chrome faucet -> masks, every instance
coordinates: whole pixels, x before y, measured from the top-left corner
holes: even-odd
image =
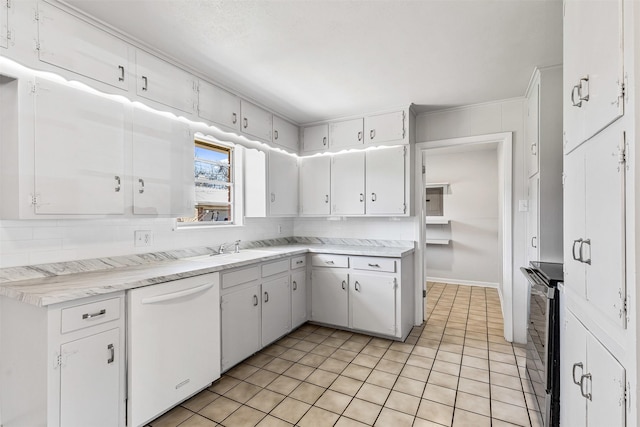
[[[229,245],[231,245],[231,243],[224,243],[220,245],[218,250],[218,254],[224,254],[225,252],[226,247]],[[234,253],[239,253],[240,251],[240,244],[241,240],[238,240],[233,243],[235,244]]]

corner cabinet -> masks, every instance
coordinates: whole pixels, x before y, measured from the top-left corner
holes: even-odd
[[[45,425],[52,427],[77,426],[85,425],[111,427],[125,425],[125,360],[124,293],[120,292],[44,307],[34,306],[4,297],[0,298],[0,310],[3,345],[0,349],[0,386],[3,398],[1,410],[4,426]]]

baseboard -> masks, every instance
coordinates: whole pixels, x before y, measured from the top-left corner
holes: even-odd
[[[499,284],[496,282],[484,282],[465,280],[431,277],[427,276],[426,279],[429,282],[434,282],[450,284],[457,285],[480,286],[481,287],[496,288],[500,294]]]

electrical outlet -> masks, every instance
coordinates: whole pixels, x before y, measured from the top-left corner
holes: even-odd
[[[152,234],[151,230],[136,230],[134,233],[134,239],[135,247],[140,247],[151,246],[152,244]]]

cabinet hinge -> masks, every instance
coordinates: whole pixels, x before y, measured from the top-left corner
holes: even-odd
[[[39,12],[40,11],[36,10],[34,12],[34,18],[37,22],[39,19]]]
[[[53,368],[56,369],[62,366],[63,361],[62,358],[62,354],[56,353],[54,360],[54,364]]]
[[[625,407],[627,410],[631,409],[631,404],[630,393],[631,387],[629,382],[627,382],[624,387],[624,399]]]
[[[12,4],[11,0],[6,0],[6,6],[7,8],[11,8]]]
[[[618,147],[618,170],[619,172],[624,169],[624,165],[626,164],[626,152],[627,148],[626,139],[626,132],[623,132],[622,137],[622,141],[620,145]]]
[[[39,51],[41,47],[40,43],[39,41],[35,41],[35,50]]]
[[[403,204],[403,209],[402,209],[404,214],[406,214],[407,207],[406,204],[407,203]]]
[[[426,298],[427,294],[427,291],[423,289],[422,294],[423,298]]]
[[[426,173],[426,169],[425,165],[422,165],[422,174],[425,174]]]
[[[31,204],[35,206],[37,205],[38,201],[38,196],[36,195],[31,195]]]

